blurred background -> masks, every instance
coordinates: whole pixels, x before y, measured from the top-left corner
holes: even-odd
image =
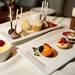
[[[20,9],[20,7],[23,7],[23,12],[26,11],[30,10],[35,7],[41,7],[42,1],[44,0],[0,0],[0,23],[2,23],[9,20],[9,16],[8,18],[9,14],[9,6],[12,6],[13,14],[13,20],[15,17],[15,12],[17,8]],[[72,9],[74,6],[75,8],[75,0],[47,0],[49,4],[49,8],[50,8],[54,9],[56,13],[55,12],[54,16],[60,16],[71,17]]]

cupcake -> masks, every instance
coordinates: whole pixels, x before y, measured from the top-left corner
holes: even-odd
[[[42,24],[40,20],[36,20],[33,24],[32,26],[32,30],[35,31],[40,31],[42,28]]]
[[[26,32],[29,31],[30,31],[31,27],[28,20],[24,20],[22,26],[22,30]]]

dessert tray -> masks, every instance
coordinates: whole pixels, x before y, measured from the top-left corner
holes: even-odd
[[[56,32],[54,33],[56,34],[52,33],[48,32],[48,33],[44,35],[34,39],[26,43],[21,45],[19,48],[18,52],[22,57],[27,58],[28,58],[30,62],[31,62],[41,71],[45,74],[48,75],[50,74],[61,67],[67,63],[75,57],[75,45],[72,46],[74,47],[67,49],[62,49],[58,48],[56,44],[58,38],[59,39],[61,35],[62,37],[61,32],[60,33]],[[56,57],[52,57],[52,59],[50,56],[50,58],[40,55],[42,56],[35,56],[33,51],[32,47],[37,47],[43,45],[41,44],[46,43],[53,47],[58,53]]]
[[[25,36],[21,37],[17,39],[12,39],[8,33],[4,32],[2,34],[6,36],[8,39],[9,37],[10,42],[13,43],[17,42],[31,38],[42,34],[52,30],[59,29],[57,28],[63,27],[59,25],[57,26],[52,28],[48,28],[37,32],[33,32]]]
[[[57,20],[58,21],[53,23],[56,23],[57,24],[57,26],[49,28],[44,29],[36,32],[28,32],[30,33],[26,35],[17,39],[12,39],[10,35],[8,33],[9,27],[10,29],[10,23],[8,24],[9,26],[6,27],[6,24],[5,26],[0,32],[0,33],[6,37],[7,38],[8,38],[11,43],[14,43],[24,40],[37,36],[45,33],[53,30],[58,29],[64,26],[59,23],[57,23],[58,22],[62,20],[62,18],[60,18]],[[48,16],[48,20],[50,21],[54,18],[50,19],[52,18]],[[18,28],[19,30],[21,26],[18,24],[18,26],[17,24]],[[29,15],[27,18],[29,19]],[[32,17],[31,16],[31,18],[32,18]]]

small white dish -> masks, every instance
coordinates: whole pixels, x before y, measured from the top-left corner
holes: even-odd
[[[2,35],[0,33],[0,40],[3,40],[4,41],[4,45],[0,47],[0,62],[2,62],[6,60],[9,56],[11,52],[10,49],[12,46],[10,42]]]

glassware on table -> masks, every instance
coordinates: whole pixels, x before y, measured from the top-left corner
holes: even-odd
[[[41,12],[40,15],[40,20],[43,20],[41,21],[46,20],[48,7],[48,2],[45,0],[42,2]]]

